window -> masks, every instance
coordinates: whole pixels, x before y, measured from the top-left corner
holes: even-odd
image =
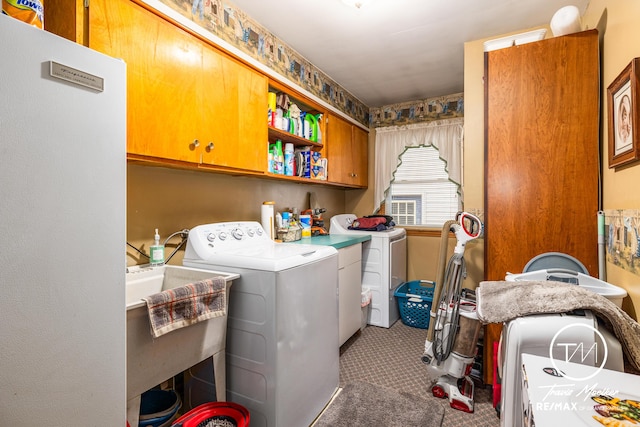
[[[420,200],[420,196],[413,196],[406,200],[400,196],[398,198],[393,200],[391,205],[392,207],[391,213],[396,223],[406,225],[415,225],[419,223],[419,220],[416,214],[417,213],[416,206]]]
[[[454,219],[456,214],[460,209],[460,196],[458,192],[458,185],[450,180],[445,169],[446,164],[439,156],[439,151],[432,146],[409,147],[400,157],[401,163],[396,170],[388,192],[385,204],[397,225],[409,226],[413,225],[440,228],[447,220]]]

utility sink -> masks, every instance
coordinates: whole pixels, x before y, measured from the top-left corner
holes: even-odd
[[[225,400],[226,387],[225,372],[225,352],[227,316],[221,316],[173,331],[154,339],[152,335],[146,303],[141,298],[169,289],[217,276],[223,276],[227,282],[226,305],[228,310],[229,290],[233,280],[238,278],[239,274],[175,266],[163,266],[159,267],[130,267],[126,275],[126,295],[127,317],[126,331],[127,349],[127,419],[131,425],[138,425],[140,398],[142,393],[213,355],[214,373],[218,400]]]

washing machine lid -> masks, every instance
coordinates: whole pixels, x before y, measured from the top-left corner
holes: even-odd
[[[329,233],[342,235],[346,234],[365,235],[370,235],[372,239],[377,238],[389,240],[396,240],[405,236],[407,231],[403,228],[393,228],[381,231],[357,230],[353,230],[348,228],[358,216],[351,214],[340,214],[332,217],[330,221],[330,226]]]
[[[195,227],[190,230],[187,246],[182,265],[207,269],[208,266],[219,266],[277,272],[314,262],[337,254],[337,250],[331,246],[309,245],[304,244],[294,245],[289,245],[272,241],[266,234],[258,222],[228,222],[224,223],[207,224]]]
[[[183,258],[183,265],[192,267],[205,268],[209,266],[241,268],[264,271],[277,272],[297,267],[323,259],[333,255],[337,256],[337,250],[329,246],[297,245],[288,245],[274,242],[270,244],[261,245],[230,251],[226,253],[210,253],[197,258]]]

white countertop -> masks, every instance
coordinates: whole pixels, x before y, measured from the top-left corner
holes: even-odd
[[[579,426],[588,426],[599,427],[606,425],[595,418],[599,418],[603,421],[619,421],[609,417],[604,417],[594,409],[599,403],[594,398],[603,403],[603,399],[597,397],[603,395],[623,401],[626,399],[635,401],[638,405],[636,413],[640,416],[640,376],[604,369],[599,370],[593,367],[556,360],[552,361],[547,357],[522,354],[522,360],[524,372],[522,385],[525,426],[534,425],[527,422],[527,415],[532,416],[536,427]],[[634,423],[622,420],[620,424],[610,424],[617,426],[639,426],[640,422]],[[617,400],[611,400],[606,396],[604,400],[609,400],[612,406],[621,408]],[[554,370],[563,372],[565,376],[552,375]]]

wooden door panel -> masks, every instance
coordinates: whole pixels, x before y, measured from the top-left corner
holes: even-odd
[[[268,129],[266,125],[267,117],[265,105],[268,105],[268,81],[267,77],[247,68],[240,68],[238,85],[239,95],[239,109],[237,113],[239,134],[238,154],[242,162],[240,166],[245,169],[263,172],[267,172],[268,143]]]
[[[211,47],[203,46],[203,71],[200,83],[201,89],[198,94],[198,113],[200,117],[200,123],[199,136],[203,141],[202,163],[207,164],[226,166],[232,153],[230,147],[237,137],[236,122],[230,113],[235,107],[237,98],[234,94],[237,92],[236,75],[228,67],[226,58]]]
[[[199,162],[199,152],[192,143],[195,138],[194,129],[198,127],[193,114],[196,103],[197,78],[202,66],[202,50],[198,40],[129,0],[92,1],[89,43],[90,47],[114,57],[123,59],[127,64],[127,106],[128,134],[127,149],[129,153],[192,162]]]
[[[582,262],[593,276],[597,276],[597,237],[599,129],[599,59],[597,31],[593,30],[489,52],[485,57],[485,280],[504,280],[506,272],[519,273],[530,259],[544,252],[561,252],[574,256]],[[493,383],[492,343],[499,338],[500,325],[486,325],[484,352],[484,379],[486,383]]]
[[[203,153],[203,163],[218,166],[264,172],[267,164],[267,153],[266,146],[267,136],[266,113],[268,81],[266,77],[241,64],[210,47],[204,46],[204,62],[205,76],[199,102],[202,115],[207,118],[202,125],[203,135],[206,135],[205,149]],[[213,148],[208,148],[211,141]]]
[[[357,176],[354,179],[354,184],[366,188],[368,185],[368,139],[369,133],[355,126],[353,128],[353,146],[352,150],[354,155],[353,160]]]
[[[327,126],[327,141],[326,146],[328,162],[328,181],[338,183],[350,184],[351,180],[349,176],[352,169],[353,155],[351,152],[351,147],[352,131],[351,124],[335,116],[330,115]]]
[[[581,36],[558,38],[488,53],[487,68],[486,226],[487,264],[485,273],[488,280],[503,280],[506,272],[520,272],[528,260],[541,253],[552,251],[568,253],[581,260],[593,275],[597,274],[597,235],[595,231],[598,201],[598,67],[597,34],[590,37]]]

